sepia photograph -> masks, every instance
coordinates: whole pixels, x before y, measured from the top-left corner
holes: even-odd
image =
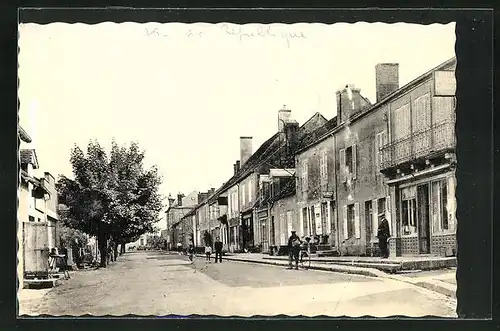
[[[18,316],[181,316],[204,315],[248,317],[257,316],[440,317],[457,318],[457,253],[456,144],[456,24],[372,23],[305,23],[239,24],[222,21],[218,23],[52,23],[48,24],[20,23],[18,29],[19,167],[17,242]]]

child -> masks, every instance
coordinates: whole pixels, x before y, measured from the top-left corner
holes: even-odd
[[[206,261],[210,262],[210,258],[212,251],[212,249],[210,245],[206,245],[205,247]]]
[[[190,244],[188,249],[189,259],[191,262],[191,263],[195,262],[193,261],[194,257],[194,248],[192,244]]]

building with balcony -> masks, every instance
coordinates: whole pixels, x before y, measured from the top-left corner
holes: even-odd
[[[455,96],[456,84],[454,72],[457,58],[452,58],[421,76],[388,96],[382,101],[380,106],[387,119],[388,132],[387,139],[381,143],[379,155],[379,165],[381,173],[386,177],[386,183],[390,191],[394,229],[392,234],[394,238],[389,242],[392,255],[413,254],[429,254],[454,255],[456,248],[456,210],[455,187],[456,183],[455,172],[456,162],[455,149],[456,145],[455,130]]]
[[[337,116],[301,140],[296,152],[296,192],[299,221],[298,234],[302,236],[315,236],[321,245],[332,248],[344,255],[376,255],[378,240],[376,236],[381,213],[388,219],[391,231],[390,249],[393,255],[412,254],[441,254],[445,251],[453,251],[455,243],[455,202],[454,193],[455,181],[453,171],[455,162],[454,107],[455,82],[454,77],[455,58],[449,60],[400,88],[399,83],[399,65],[395,63],[385,63],[375,66],[376,103],[372,105],[352,84],[337,92]]]

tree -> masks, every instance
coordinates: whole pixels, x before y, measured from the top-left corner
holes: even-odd
[[[81,247],[85,247],[87,244],[87,238],[83,232],[63,225],[58,228],[59,243],[61,247],[71,248],[77,241]]]
[[[89,142],[86,155],[77,145],[72,149],[70,160],[73,168],[74,180],[61,176],[56,185],[60,203],[65,206],[61,210],[61,215],[64,222],[67,226],[80,230],[88,234],[97,236],[99,249],[101,253],[101,266],[105,267],[107,258],[107,245],[110,238],[114,244],[114,252],[116,257],[118,244],[124,245],[145,233],[150,232],[154,229],[154,224],[159,221],[159,214],[162,208],[162,198],[158,191],[161,180],[156,167],[145,170],[143,164],[144,152],[140,150],[137,143],[132,143],[129,148],[118,146],[114,140],[109,158],[98,142]]]
[[[161,236],[154,235],[152,236],[148,236],[146,242],[146,246],[153,249],[161,249],[164,247],[164,243],[165,239],[160,237]]]

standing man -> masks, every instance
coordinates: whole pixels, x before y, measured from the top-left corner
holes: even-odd
[[[387,258],[389,257],[389,253],[387,245],[387,241],[390,236],[390,233],[389,224],[385,216],[385,212],[383,212],[378,215],[381,219],[381,220],[379,224],[377,236],[379,241],[379,246],[382,256],[382,258]]]
[[[294,259],[295,261],[295,270],[298,270],[298,265],[300,249],[301,242],[300,238],[296,235],[296,231],[292,230],[288,241],[289,261],[289,267],[286,269],[292,269],[292,263]]]
[[[222,252],[223,244],[221,240],[220,241],[220,237],[216,237],[216,240],[214,244],[215,252],[215,263],[217,263],[217,259],[219,258],[219,262],[222,263]]]

